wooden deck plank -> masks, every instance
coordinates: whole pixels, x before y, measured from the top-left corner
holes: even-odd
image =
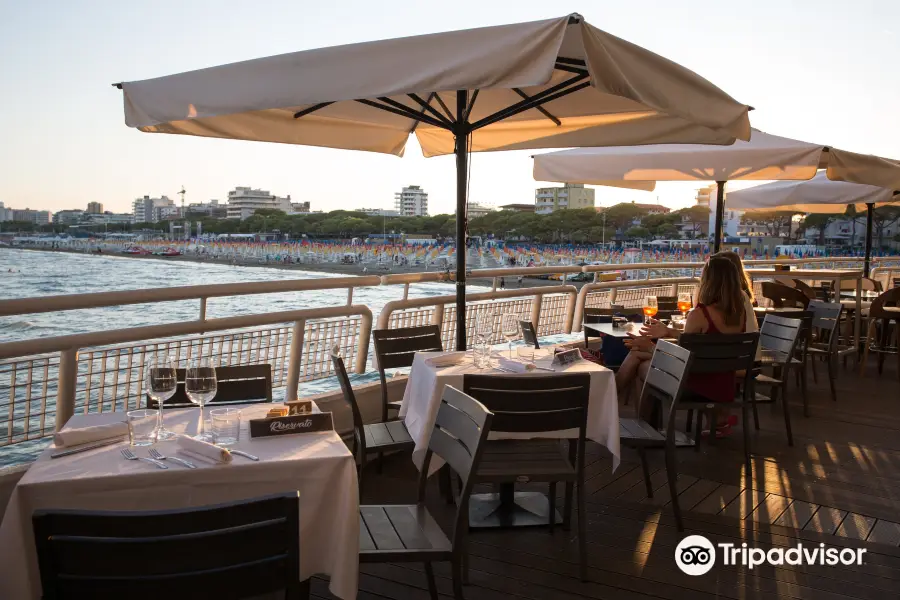
[[[868,536],[867,541],[894,546],[900,546],[900,524],[888,521],[878,520],[873,527]]]
[[[822,506],[815,512],[810,520],[803,529],[833,534],[847,515],[847,511],[843,511],[838,509]]]
[[[862,540],[866,540],[871,530],[876,523],[876,519],[853,513],[849,513],[834,534],[839,536]]]
[[[818,509],[819,505],[801,501],[794,500],[778,518],[773,523],[773,524],[796,529],[803,529]]]
[[[706,479],[698,479],[694,484],[682,492],[679,496],[679,502],[681,507],[685,510],[690,510],[705,499],[722,485],[717,482]]]
[[[645,504],[650,504],[658,506],[668,506],[671,502],[671,496],[667,480],[659,489],[654,490],[654,498],[642,498],[641,502]],[[689,489],[698,481],[695,477],[688,475],[684,475],[678,474],[676,481],[676,492],[680,499],[684,492]]]
[[[762,491],[749,489],[743,489],[719,514],[722,516],[740,519],[745,519],[765,500],[767,493]]]
[[[791,499],[774,494],[768,494],[763,502],[759,504],[749,517],[752,521],[770,523],[779,518],[791,503]]]
[[[691,509],[694,511],[704,513],[717,514],[723,510],[730,502],[736,498],[741,491],[741,488],[731,485],[722,485]]]

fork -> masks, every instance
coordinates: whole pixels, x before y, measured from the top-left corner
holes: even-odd
[[[169,469],[166,465],[159,461],[154,459],[141,457],[136,456],[129,448],[123,448],[121,452],[124,458],[128,460],[138,460],[147,462],[153,464],[161,469]]]
[[[168,457],[163,455],[156,449],[150,449],[149,452],[151,458],[155,459],[160,461],[171,460],[188,468],[193,469],[198,468],[192,462],[176,457]]]

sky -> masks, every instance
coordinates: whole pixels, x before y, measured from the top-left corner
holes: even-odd
[[[121,93],[112,82],[138,80],[253,58],[332,45],[550,18],[578,12],[595,26],[662,55],[701,74],[741,102],[753,106],[751,124],[772,134],[900,159],[900,69],[900,3],[893,0],[756,0],[749,2],[714,0],[672,0],[562,2],[457,0],[452,3],[412,2],[399,4],[353,0],[323,3],[298,0],[130,0],[126,1],[0,0],[0,200],[8,207],[52,210],[84,208],[89,201],[101,201],[109,211],[130,212],[134,197],[167,195],[174,199],[184,185],[187,203],[223,199],[234,186],[251,186],[312,203],[313,211],[393,206],[393,193],[410,184],[421,185],[429,194],[431,214],[454,212],[455,192],[454,157],[423,158],[413,138],[403,158],[372,153],[182,136],[145,134],[125,127]],[[532,203],[538,182],[532,181],[530,152],[479,153],[473,156],[469,201],[489,204]],[[691,205],[698,183],[661,183],[653,193],[597,188],[597,204],[607,206],[621,201],[656,202],[675,208]]]

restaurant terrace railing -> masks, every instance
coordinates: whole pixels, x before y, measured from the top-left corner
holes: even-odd
[[[365,373],[368,364],[373,316],[370,307],[353,303],[354,289],[365,287],[398,287],[398,299],[388,302],[378,316],[376,327],[398,327],[428,323],[440,324],[445,349],[455,347],[455,308],[452,295],[409,299],[409,285],[428,282],[452,282],[454,276],[446,271],[375,276],[343,277],[177,287],[17,299],[0,301],[0,317],[104,307],[191,300],[198,300],[198,318],[194,320],[0,343],[0,447],[47,436],[62,427],[74,412],[103,412],[137,407],[144,401],[143,376],[150,355],[166,352],[183,364],[199,351],[225,365],[271,363],[274,385],[289,399],[297,396],[299,383],[332,376],[329,353],[336,344],[356,373]],[[642,263],[636,264],[487,269],[471,271],[470,278],[491,283],[486,291],[467,294],[467,322],[472,329],[478,317],[489,315],[496,320],[509,311],[533,322],[540,336],[580,331],[582,308],[609,305],[639,306],[646,295],[671,295],[695,291],[702,263]],[[298,292],[312,290],[344,290],[346,300],[327,307],[207,319],[207,299],[217,297]],[[746,261],[754,269],[774,264],[791,265],[792,269],[861,267],[860,259],[805,259],[789,261]],[[498,289],[501,276],[510,282],[518,277],[553,276],[560,281],[539,287]],[[900,270],[897,259],[879,260],[873,275],[888,277]],[[561,279],[581,273],[594,274],[594,282],[587,283],[579,290]],[[622,281],[602,281],[604,274],[615,271],[632,278]],[[771,270],[760,270],[753,283],[772,278]],[[493,341],[502,341],[497,326]]]

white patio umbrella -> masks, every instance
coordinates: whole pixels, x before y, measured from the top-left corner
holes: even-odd
[[[409,136],[414,133],[426,156],[455,153],[457,169],[457,345],[465,348],[465,244],[468,153],[475,151],[664,143],[728,144],[750,137],[749,109],[698,75],[666,59],[591,26],[577,14],[556,19],[347,45],[285,54],[146,80],[116,84],[124,93],[126,125],[143,131],[344,148],[402,155]]]
[[[581,148],[534,156],[534,180],[609,185],[652,191],[657,181],[716,181],[717,197],[714,250],[718,251],[721,243],[726,181],[738,180],[808,180],[814,177],[819,169],[827,169],[827,179],[900,188],[900,162],[869,155],[864,155],[773,135],[753,129],[751,139],[726,146],[671,144],[613,148]]]
[[[736,209],[745,209],[780,210],[802,212],[843,213],[847,205],[865,204],[867,208],[866,243],[864,265],[865,275],[868,276],[870,268],[871,246],[874,208],[879,205],[890,202],[900,201],[900,192],[882,187],[839,181],[832,181],[824,171],[820,171],[812,179],[805,181],[779,181],[727,193],[729,206]]]

